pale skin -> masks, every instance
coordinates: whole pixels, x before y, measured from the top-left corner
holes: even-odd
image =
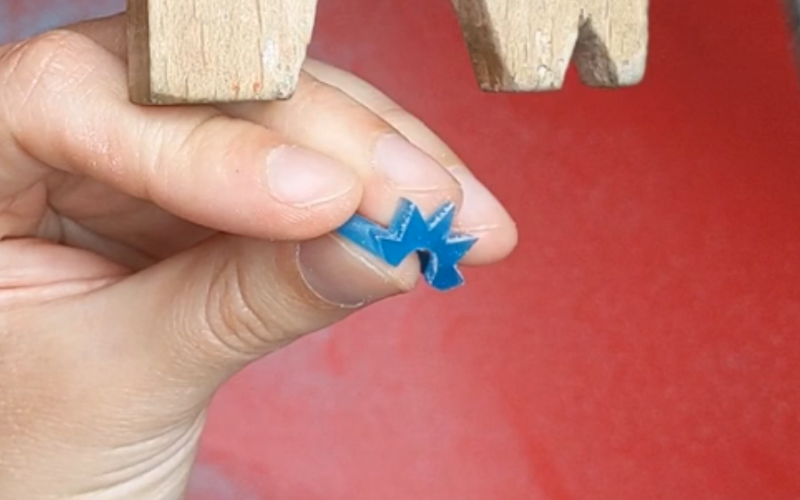
[[[491,265],[509,255],[517,241],[516,225],[501,204],[469,171],[462,160],[427,127],[373,87],[350,74],[317,61],[308,62],[295,98],[285,102],[173,108],[136,107],[127,99],[124,19],[119,16],[71,26],[0,49],[0,498],[38,499],[182,499],[209,403],[215,391],[237,371],[302,336],[333,324],[363,307],[413,289],[418,279],[418,263],[412,258],[393,269],[329,234],[356,212],[387,224],[399,197],[408,197],[428,212],[448,199],[458,203],[457,228],[481,237],[462,263],[471,266]]]

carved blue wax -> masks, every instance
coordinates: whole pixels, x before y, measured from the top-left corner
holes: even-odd
[[[397,210],[389,226],[385,228],[359,215],[353,217],[337,231],[340,235],[394,267],[399,266],[401,262],[414,252],[419,255],[422,274],[430,286],[441,291],[447,291],[464,284],[464,279],[458,267],[459,263],[477,241],[477,237],[451,232],[455,214],[455,204],[451,202],[445,203],[426,219],[416,205],[407,199],[401,199]]]

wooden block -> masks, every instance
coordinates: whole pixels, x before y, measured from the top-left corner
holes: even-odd
[[[472,59],[475,72],[482,90],[519,92],[556,90],[562,88],[566,71],[571,60],[575,61],[582,81],[588,85],[600,87],[614,87],[635,85],[641,81],[645,72],[648,41],[648,0],[452,0]]]
[[[131,101],[141,104],[183,104],[285,99],[291,96],[295,90],[313,30],[317,0],[128,0],[129,83]]]

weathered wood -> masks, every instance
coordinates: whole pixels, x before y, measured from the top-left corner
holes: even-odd
[[[128,0],[129,79],[131,101],[142,104],[181,104],[286,99],[294,93],[313,30],[317,0]]]
[[[582,81],[591,86],[614,87],[635,85],[641,81],[645,72],[648,42],[648,0],[452,0],[473,62],[473,67],[481,88],[487,91],[544,91],[561,89],[571,59],[575,62]]]

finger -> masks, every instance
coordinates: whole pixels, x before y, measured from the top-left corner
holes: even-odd
[[[460,205],[461,193],[458,181],[430,156],[409,142],[388,123],[340,91],[304,74],[292,99],[264,104],[247,103],[219,106],[227,114],[276,130],[293,143],[312,149],[352,167],[361,177],[364,187],[360,211],[369,218],[385,224],[391,220],[400,197],[411,199],[425,211],[431,212],[448,200]],[[121,57],[125,57],[124,41],[114,34],[113,28],[120,29],[122,20],[117,18],[84,23],[70,28],[87,34]]]
[[[315,150],[350,166],[360,175],[364,184],[364,193],[359,211],[367,217],[382,223],[389,223],[396,209],[399,198],[407,198],[416,203],[424,211],[431,212],[443,203],[450,201],[460,204],[462,196],[458,181],[430,156],[412,144],[387,122],[339,90],[319,81],[307,74],[302,74],[296,92],[290,100],[258,104],[240,103],[218,106],[227,114],[259,124],[279,132],[293,142]]]
[[[185,253],[158,264],[98,293],[67,305],[61,314],[74,314],[83,310],[91,311],[97,322],[98,342],[115,344],[115,339],[139,339],[140,350],[149,353],[142,361],[153,374],[163,378],[157,385],[178,383],[189,388],[205,388],[210,392],[234,373],[252,361],[283,346],[305,334],[325,328],[367,305],[413,288],[420,272],[410,260],[394,269],[354,249],[333,234],[299,244],[260,241],[238,237],[220,235]]]
[[[441,148],[431,148],[433,157],[410,143],[389,123],[340,90],[320,82],[307,74],[303,74],[293,99],[262,104],[236,104],[219,107],[231,115],[261,124],[279,131],[292,141],[313,149],[354,167],[371,187],[366,191],[361,210],[367,216],[383,222],[390,221],[399,196],[407,197],[429,209],[435,209],[438,202],[454,200],[460,203],[461,193],[456,179],[445,172],[436,160]],[[72,25],[69,29],[85,34],[122,59],[126,58],[126,38],[120,35],[126,27],[123,14],[112,17],[88,21]]]
[[[335,88],[319,82],[307,75],[301,75],[300,84],[291,100],[266,104],[232,104],[219,107],[227,113],[278,131],[295,142],[352,166],[362,179],[364,190],[359,212],[369,219],[388,226],[394,216],[401,198],[411,200],[425,213],[432,213],[444,203],[452,201],[458,206],[462,197],[459,182],[431,157],[412,144],[383,120]],[[419,257],[415,252],[405,258],[419,269]]]
[[[423,123],[373,86],[349,73],[323,63],[309,59],[304,68],[313,78],[303,77],[305,91],[287,103],[268,106],[230,106],[225,109],[238,116],[274,127],[296,140],[308,138],[308,127],[301,130],[302,137],[293,137],[291,124],[295,123],[304,126],[313,118],[327,131],[309,140],[310,146],[348,163],[362,166],[362,172],[370,172],[370,166],[364,166],[363,154],[352,154],[358,147],[343,152],[343,143],[336,135],[335,130],[349,131],[369,128],[368,123],[375,123],[375,115],[381,119],[377,127],[398,131],[412,143],[449,170],[458,181],[463,192],[463,202],[456,220],[456,229],[479,237],[478,243],[473,247],[463,261],[467,265],[489,264],[504,259],[516,246],[518,235],[513,219],[489,189],[474,176],[462,160],[434,133]],[[121,57],[125,57],[125,40],[117,35],[125,20],[118,16],[113,19],[84,23],[77,28],[100,40],[102,44]],[[385,222],[390,216],[397,193],[392,190],[372,189],[366,193],[374,195],[364,201],[363,212]],[[302,106],[282,105],[303,100],[303,106],[308,112],[312,107],[316,116],[300,118],[297,109]],[[440,198],[425,200],[407,192],[402,194],[430,209]],[[315,83],[314,78],[345,93],[347,100],[336,92]],[[328,120],[316,113],[322,110],[333,116]],[[368,150],[369,146],[360,148],[361,152]],[[435,170],[429,166],[428,171]],[[349,137],[360,137],[354,134]]]
[[[516,245],[518,236],[516,226],[512,218],[500,202],[482,182],[477,179],[461,159],[428,127],[419,119],[406,111],[378,89],[352,74],[321,62],[308,59],[304,69],[319,80],[337,88],[383,119],[417,146],[444,166],[457,178],[463,191],[463,203],[456,220],[456,229],[477,236],[479,240],[462,262],[469,265],[489,264],[504,259]]]
[[[132,106],[128,98],[124,63],[90,39],[72,31],[54,31],[26,42],[5,53],[0,61],[0,85],[3,89],[0,123],[5,123],[18,148],[34,159],[69,173],[90,177],[134,197],[148,200],[179,217],[221,231],[261,238],[304,239],[326,233],[342,224],[356,210],[361,198],[361,181],[350,168],[321,154],[296,146],[278,133],[245,121],[226,117],[213,107],[154,108]]]

